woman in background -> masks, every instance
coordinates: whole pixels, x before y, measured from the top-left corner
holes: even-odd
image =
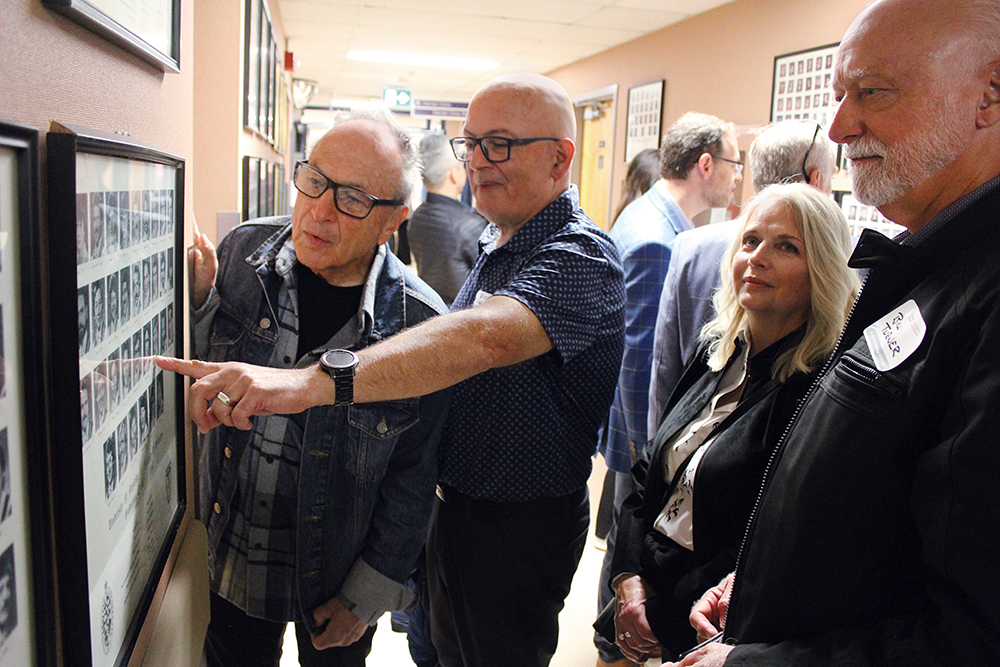
[[[628,167],[621,200],[615,213],[613,220],[617,219],[626,206],[649,190],[655,182],[661,178],[660,161],[660,153],[658,149],[645,149],[636,155],[630,163]]]

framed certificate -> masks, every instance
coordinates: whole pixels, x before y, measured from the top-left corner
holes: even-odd
[[[183,314],[181,288],[184,192],[184,162],[179,156],[115,135],[67,125],[47,135],[48,172],[51,357],[52,478],[58,492],[53,495],[63,652],[79,665],[108,666],[127,664],[179,528],[185,507],[183,388],[175,375],[160,371],[152,361],[154,355],[181,356]]]
[[[41,0],[44,5],[66,15],[87,28],[165,71],[180,72],[180,14],[181,0]]]
[[[47,474],[43,324],[40,261],[38,132],[34,129],[0,122],[0,664],[36,667],[56,665],[54,605]]]

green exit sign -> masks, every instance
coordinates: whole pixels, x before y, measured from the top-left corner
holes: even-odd
[[[412,97],[410,91],[391,88],[386,88],[383,92],[383,102],[390,107],[409,107],[412,101]]]

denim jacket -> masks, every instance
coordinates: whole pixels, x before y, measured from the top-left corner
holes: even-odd
[[[298,609],[288,609],[289,620],[302,620],[315,631],[311,611],[336,596],[360,619],[371,624],[385,611],[408,607],[414,595],[405,583],[424,540],[437,478],[437,448],[450,393],[441,392],[420,398],[340,407],[314,406],[298,422],[304,425],[295,455],[300,456],[297,487],[297,518],[294,533],[295,591],[279,590],[267,583],[266,594],[298,601]],[[259,365],[281,366],[280,332],[297,326],[294,312],[280,312],[277,294],[295,259],[286,245],[292,231],[287,217],[259,220],[239,226],[219,245],[219,273],[207,303],[196,314],[196,353],[206,361],[238,361]],[[324,347],[364,348],[446,310],[439,297],[383,246],[376,255],[362,294],[359,314]],[[229,508],[240,475],[248,476],[251,439],[260,433],[220,427],[198,438],[196,457],[199,467],[198,516],[207,526],[214,587],[220,541],[230,526]],[[316,363],[320,349],[301,358],[299,367]]]

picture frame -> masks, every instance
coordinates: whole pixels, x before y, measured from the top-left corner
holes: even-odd
[[[625,160],[628,164],[641,151],[650,148],[659,148],[662,128],[662,109],[665,83],[663,79],[628,88],[628,110],[626,118],[626,134]]]
[[[262,0],[245,0],[244,11],[244,88],[243,121],[244,126],[257,134],[277,151],[283,153],[285,149],[283,138],[286,116],[282,107],[289,94],[283,72],[284,59],[280,56],[283,51],[276,39],[267,4]]]
[[[174,543],[186,508],[183,385],[176,375],[160,371],[151,360],[154,355],[182,356],[184,310],[182,303],[184,159],[127,137],[67,124],[55,124],[46,137],[48,162],[49,320],[51,324],[49,396],[52,437],[51,478],[58,491],[53,497],[62,652],[79,665],[107,667],[127,665]]]
[[[261,60],[260,56],[261,12],[261,0],[246,0],[245,9],[244,62],[244,89],[243,122],[246,127],[259,131],[260,95]]]
[[[42,302],[41,239],[39,208],[39,139],[37,129],[0,121],[0,664],[33,667],[56,666],[55,593],[53,582],[45,409],[44,347]]]
[[[831,87],[834,56],[840,43],[835,43],[780,55],[774,57],[770,119],[772,123],[791,119],[816,121],[826,128],[830,126],[837,108]]]
[[[242,219],[245,222],[260,216],[259,196],[261,159],[253,156],[243,156],[243,196]]]
[[[166,72],[180,73],[180,62],[181,0],[131,0],[127,3],[116,0],[42,0],[43,5],[62,14],[113,43]]]

